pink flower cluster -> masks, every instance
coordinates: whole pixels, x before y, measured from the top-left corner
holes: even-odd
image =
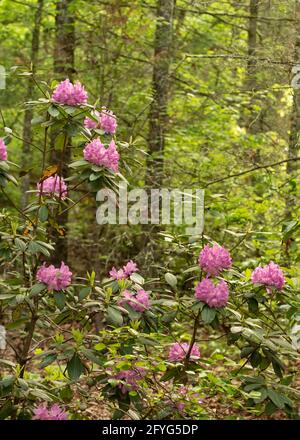
[[[110,111],[103,108],[102,112],[95,111],[95,115],[97,119],[97,121],[87,117],[84,121],[84,124],[86,128],[91,129],[99,128],[103,130],[104,130],[104,132],[109,134],[113,134],[116,132],[117,124],[116,116]]]
[[[37,271],[36,277],[38,281],[48,286],[48,290],[52,290],[59,291],[64,289],[70,285],[71,281],[72,273],[67,265],[62,261],[60,268],[56,268],[52,265],[47,267],[44,263]]]
[[[34,410],[34,416],[31,418],[34,420],[68,420],[68,413],[65,412],[59,405],[55,404],[48,408],[46,403],[43,404],[41,404],[36,408]]]
[[[121,306],[123,306],[127,304],[134,310],[138,312],[142,313],[149,309],[151,305],[150,304],[149,292],[144,291],[146,290],[141,289],[136,292],[137,293],[130,292],[126,289],[127,290],[124,290],[122,294],[124,298],[120,299],[117,303]]]
[[[61,199],[64,200],[67,196],[67,186],[63,178],[59,176],[57,174],[53,176],[51,176],[42,181],[37,184],[37,188],[39,192],[40,193],[47,196],[56,196]]]
[[[120,371],[114,378],[123,381],[123,383],[120,383],[118,386],[121,390],[122,393],[125,394],[128,392],[133,391],[137,391],[139,388],[138,381],[142,380],[145,377],[146,373],[145,369],[141,367],[136,367],[133,369]]]
[[[227,249],[223,247],[216,244],[211,247],[207,244],[204,247],[199,256],[198,262],[200,267],[210,276],[214,276],[218,275],[221,271],[230,267],[232,262],[230,254]]]
[[[104,143],[103,145],[98,137],[86,145],[83,151],[85,160],[99,166],[103,166],[115,172],[118,172],[119,153],[118,152],[114,140],[111,141],[108,148],[105,148]]]
[[[220,308],[226,306],[229,296],[229,292],[227,284],[223,279],[216,285],[208,278],[206,278],[199,282],[195,288],[195,295],[196,299],[202,301],[212,308]]]
[[[0,160],[2,161],[6,161],[7,159],[7,150],[6,145],[3,139],[1,137],[0,140]]]
[[[71,106],[78,106],[87,103],[88,95],[84,87],[78,80],[74,85],[67,79],[58,84],[55,89],[52,95],[52,101],[62,104],[65,104]]]
[[[282,271],[278,265],[271,261],[269,264],[263,267],[259,266],[252,272],[251,279],[253,284],[262,284],[267,286],[268,293],[271,293],[273,288],[280,290],[284,287],[285,281],[284,275]]]
[[[172,362],[181,361],[185,358],[188,351],[189,347],[190,344],[185,342],[181,343],[175,342],[177,343],[172,344],[170,348],[168,356],[168,360]],[[190,358],[193,359],[199,359],[200,357],[200,352],[198,346],[194,343],[190,354]]]
[[[225,248],[217,244],[211,246],[206,244],[200,253],[198,260],[199,266],[207,273],[207,277],[198,283],[195,288],[195,298],[200,301],[202,301],[212,308],[221,308],[227,305],[229,294],[227,283],[223,280],[216,284],[212,281],[208,277],[213,276],[217,276],[222,270],[230,268],[232,261],[229,251]]]
[[[131,274],[138,271],[139,270],[136,263],[131,260],[129,262],[120,269],[116,269],[115,267],[112,267],[111,271],[109,273],[110,277],[116,280],[128,278]]]

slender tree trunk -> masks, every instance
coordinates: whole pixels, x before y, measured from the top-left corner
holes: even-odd
[[[288,150],[288,158],[298,157],[299,145],[300,123],[300,89],[294,88],[292,111],[291,110],[290,129],[289,141]],[[295,0],[295,37],[294,60],[296,65],[300,64],[300,0]],[[293,210],[293,206],[295,203],[295,193],[291,190],[290,194],[286,198],[286,218],[291,219]],[[298,166],[298,161],[291,161],[287,163],[286,172],[287,170],[287,176],[290,181],[296,177]],[[300,68],[296,71],[299,72]]]
[[[56,29],[54,53],[54,70],[55,76],[59,81],[68,78],[72,81],[74,69],[75,35],[75,27],[74,14],[71,10],[71,5],[74,0],[59,0],[56,6]],[[54,229],[51,237],[55,242],[55,253],[53,257],[53,262],[58,263],[63,260],[67,261],[68,255],[67,234],[68,211],[61,214],[56,220],[59,226],[64,228],[66,232],[64,236],[59,235]],[[65,145],[62,151],[55,150],[55,141],[56,133],[51,133],[51,163],[59,166],[59,174],[65,178],[68,176],[68,163],[70,162],[71,154],[70,143],[69,139],[65,139]]]
[[[148,139],[149,155],[147,163],[146,179],[145,180],[147,186],[160,186],[163,181],[163,156],[165,145],[165,136],[168,119],[167,114],[169,79],[169,73],[171,61],[172,34],[173,24],[173,16],[175,3],[174,0],[157,0],[156,27],[154,45],[154,61],[152,83],[152,88],[153,98],[149,114],[149,130]]]
[[[249,11],[250,16],[249,20],[248,31],[248,51],[247,74],[247,86],[251,89],[255,91],[256,87],[256,79],[255,75],[256,65],[256,61],[255,57],[257,48],[257,21],[259,0],[250,0]]]
[[[34,91],[34,83],[33,76],[35,76],[38,57],[40,37],[40,32],[42,13],[44,2],[44,0],[38,0],[34,21],[34,26],[32,35],[31,52],[31,66],[32,75],[29,79],[26,97],[26,101],[32,100]],[[22,151],[22,169],[27,171],[30,164],[30,145],[32,141],[32,134],[31,121],[33,117],[33,111],[30,106],[25,109],[23,128],[23,134],[22,136],[23,140]],[[22,178],[21,191],[21,207],[24,208],[28,203],[28,196],[27,191],[29,190],[30,180],[30,174],[29,172]]]
[[[173,16],[175,4],[175,0],[157,0],[156,19],[156,27],[154,41],[154,51],[152,81],[152,100],[149,113],[148,154],[146,166],[145,183],[146,188],[158,188],[163,185],[164,177],[164,156],[165,142],[168,120],[167,110],[168,104],[170,79],[169,75],[172,53]],[[149,225],[143,225],[143,237],[139,244],[140,249],[145,254],[147,261],[144,263],[148,265],[151,274],[152,263],[158,259],[157,251],[159,252],[155,243],[152,243],[151,252],[145,252],[151,244],[151,236],[157,232],[160,228],[156,225]],[[150,222],[151,210],[149,209],[148,216]]]
[[[257,64],[256,56],[257,50],[257,21],[259,6],[259,0],[250,0],[249,8],[249,12],[248,37],[248,58],[246,76],[245,87],[248,92],[252,94],[250,101],[251,114],[245,118],[245,125],[248,133],[255,134],[261,131],[261,114],[257,114],[252,111],[252,109],[257,102]],[[254,164],[259,158],[259,152],[253,156]]]

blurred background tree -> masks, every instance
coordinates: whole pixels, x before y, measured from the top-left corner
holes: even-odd
[[[0,102],[3,124],[13,130],[14,138],[8,149],[12,161],[22,163],[22,188],[8,188],[12,199],[26,201],[25,189],[34,189],[38,177],[30,169],[42,159],[36,146],[42,142],[41,134],[34,124],[35,115],[28,108],[23,114],[19,112],[22,101],[34,99],[33,82],[64,79],[79,79],[88,89],[91,99],[112,110],[118,116],[118,134],[135,147],[128,154],[130,186],[135,187],[157,184],[172,188],[205,188],[205,233],[230,248],[235,247],[235,258],[247,267],[260,255],[290,264],[295,261],[292,271],[296,271],[299,264],[298,242],[299,190],[299,161],[293,159],[298,155],[299,92],[291,87],[291,70],[299,61],[299,0],[202,1],[190,0],[112,0],[108,1],[59,0],[3,0],[0,5],[0,43],[1,63],[7,71],[7,88],[0,91]],[[112,264],[121,265],[128,258],[135,258],[140,265],[153,271],[164,263],[174,269],[181,264],[180,255],[165,260],[164,252],[165,246],[157,229],[146,228],[147,246],[140,245],[146,229],[139,225],[97,225],[95,216],[96,206],[93,197],[87,198],[74,211],[72,218],[63,215],[58,221],[76,241],[57,240],[60,258],[68,258],[78,275],[93,265],[99,274],[107,273]],[[171,225],[163,230],[176,236],[184,233],[184,227]],[[152,253],[153,243],[158,241],[163,253]],[[79,157],[80,151],[72,145],[73,159]],[[53,165],[59,162],[59,151],[52,156]],[[7,207],[7,200],[0,198],[0,207]],[[35,74],[19,76],[20,69]]]

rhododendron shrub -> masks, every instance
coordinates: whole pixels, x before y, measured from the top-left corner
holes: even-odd
[[[240,411],[252,407],[257,414],[279,409],[291,416],[295,413],[295,399],[292,383],[294,373],[289,366],[289,360],[298,357],[299,344],[291,329],[297,310],[296,293],[290,273],[278,260],[261,257],[260,261],[250,259],[247,266],[236,259],[234,243],[215,243],[205,236],[190,243],[183,237],[174,239],[170,233],[160,251],[164,252],[165,268],[160,267],[159,277],[149,279],[142,264],[134,258],[113,262],[107,268],[102,260],[84,276],[79,276],[71,263],[57,255],[54,263],[55,247],[49,231],[52,227],[61,239],[64,234],[57,220],[65,210],[72,211],[81,201],[81,189],[93,197],[101,187],[117,187],[126,159],[124,151],[130,146],[116,139],[116,117],[112,112],[90,102],[84,84],[66,80],[44,91],[46,98],[28,103],[37,114],[43,138],[40,164],[33,174],[38,177],[30,188],[28,206],[21,210],[5,191],[6,186],[17,185],[20,173],[14,163],[10,162],[10,146],[15,140],[8,134],[0,143],[0,187],[11,203],[0,214],[1,225],[0,256],[4,269],[0,279],[0,419],[64,420],[78,418],[93,418],[93,404],[104,404],[112,418],[192,418],[203,419],[216,417],[210,406],[217,395]],[[66,149],[72,147],[71,163],[47,163],[52,146],[60,153],[63,162]],[[100,264],[103,277],[97,275]],[[70,171],[68,176],[64,175],[67,165]]]

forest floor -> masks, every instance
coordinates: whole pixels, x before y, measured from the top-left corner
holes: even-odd
[[[202,401],[211,419],[215,419],[219,420],[226,419],[256,420],[267,419],[276,420],[289,418],[283,411],[277,411],[270,416],[260,415],[244,407],[232,404],[236,399],[231,398],[224,393],[220,392],[214,395],[208,396]],[[78,384],[89,395],[88,399],[82,399],[78,391],[77,384],[72,386],[73,393],[74,393],[71,405],[75,410],[79,417],[97,420],[110,420],[113,412],[111,408],[101,395],[101,386],[97,389],[91,389],[83,382]],[[222,365],[222,361],[209,366],[209,370],[219,378],[223,377],[227,382],[231,372],[235,368],[226,366],[226,368]],[[15,361],[14,351],[9,347],[5,351],[5,359]],[[295,375],[292,387],[300,392],[300,376]],[[31,366],[30,373],[46,375],[40,370],[36,364]],[[292,368],[299,372],[300,366],[300,361],[292,365]],[[238,389],[240,385],[239,380],[233,379],[231,383]],[[300,416],[300,401],[298,407],[298,413]],[[84,406],[82,403],[84,400]]]

